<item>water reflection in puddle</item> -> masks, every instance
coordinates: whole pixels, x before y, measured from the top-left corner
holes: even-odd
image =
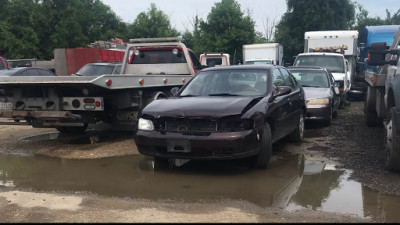
[[[264,170],[250,170],[242,162],[194,161],[179,168],[170,168],[167,163],[155,163],[152,159],[140,155],[134,156],[89,160],[72,160],[51,158],[40,156],[21,157],[9,155],[0,155],[0,186],[41,191],[89,192],[107,196],[153,199],[169,199],[182,200],[186,202],[211,201],[217,201],[225,199],[244,200],[255,204],[261,207],[282,207],[289,211],[305,208],[322,211],[356,215],[360,217],[370,217],[376,221],[383,222],[400,222],[398,211],[400,207],[400,197],[384,195],[362,186],[361,184],[348,179],[352,172],[345,170],[335,170],[335,166],[313,161],[305,160],[303,156],[297,155],[286,155],[272,164],[271,168]]]

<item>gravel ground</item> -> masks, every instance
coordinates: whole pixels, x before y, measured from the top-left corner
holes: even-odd
[[[330,158],[336,158],[342,164],[341,167],[354,170],[351,178],[365,185],[382,193],[389,194],[400,195],[400,173],[396,173],[390,172],[384,169],[385,153],[384,155],[385,145],[385,130],[383,126],[375,127],[366,127],[364,120],[364,102],[360,101],[354,101],[344,109],[339,111],[338,118],[334,119],[331,126],[321,128],[320,133],[324,136],[328,136],[332,137],[332,141],[328,144],[329,148],[320,148],[324,155]]]

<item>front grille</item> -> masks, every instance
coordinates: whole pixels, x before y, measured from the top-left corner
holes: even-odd
[[[207,119],[197,119],[189,118],[191,119],[171,118],[162,118],[164,119],[159,119],[158,123],[159,125],[158,127],[160,131],[179,133],[185,134],[188,135],[205,135],[209,133],[216,132],[217,128],[217,124],[216,121],[211,120]]]

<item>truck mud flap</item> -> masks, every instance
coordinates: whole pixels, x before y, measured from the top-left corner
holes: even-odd
[[[8,118],[21,119],[29,118],[44,119],[62,119],[77,120],[81,119],[81,115],[74,114],[69,111],[9,111],[3,110],[5,111],[0,111],[0,117]]]

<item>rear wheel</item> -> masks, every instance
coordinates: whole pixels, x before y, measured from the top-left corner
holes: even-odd
[[[304,133],[305,121],[304,114],[302,111],[299,117],[298,122],[296,129],[290,134],[290,140],[294,141],[295,142],[299,142],[303,140]]]
[[[390,171],[400,171],[400,135],[397,134],[397,122],[398,118],[397,117],[396,108],[394,107],[390,109],[388,117],[388,122],[386,128],[387,133],[386,136],[386,153],[385,168]]]
[[[259,155],[254,156],[251,161],[251,166],[256,168],[263,169],[268,167],[272,153],[272,148],[271,131],[270,127],[268,123],[267,122],[264,126],[262,134],[260,136],[260,150],[258,154]]]

